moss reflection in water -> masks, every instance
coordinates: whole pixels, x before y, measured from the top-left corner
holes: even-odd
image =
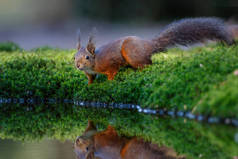
[[[238,154],[238,143],[236,143],[234,139],[235,135],[238,131],[238,129],[230,126],[212,125],[203,124],[193,121],[187,121],[184,123],[184,118],[163,118],[155,116],[142,114],[136,112],[124,110],[98,109],[94,109],[74,107],[73,105],[32,105],[30,111],[25,111],[25,108],[30,106],[20,105],[2,106],[4,111],[0,111],[1,121],[1,128],[0,137],[8,139],[31,141],[44,139],[46,137],[52,139],[57,139],[63,141],[69,139],[72,143],[77,136],[81,135],[87,124],[88,119],[93,120],[99,130],[104,130],[109,124],[115,127],[119,134],[119,135],[132,136],[138,136],[157,144],[160,146],[162,145],[173,148],[180,155],[185,155],[189,158],[200,158],[201,154],[204,158],[221,158],[223,159],[230,158]],[[15,113],[8,113],[12,111]],[[46,143],[45,147],[48,147]]]

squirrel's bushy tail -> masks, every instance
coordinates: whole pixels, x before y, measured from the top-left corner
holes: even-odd
[[[207,40],[220,41],[224,42],[230,45],[234,43],[234,39],[231,32],[221,19],[217,18],[186,18],[188,19],[184,19],[177,21],[176,21],[167,26],[159,35],[159,36],[153,39],[153,41],[155,45],[157,51],[161,51],[164,50],[169,47],[179,45],[188,46],[197,43],[206,42]]]

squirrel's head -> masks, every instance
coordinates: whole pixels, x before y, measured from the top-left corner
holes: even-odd
[[[95,135],[97,131],[92,121],[88,121],[88,126],[85,131],[83,135],[76,138],[74,145],[74,149],[76,154],[77,159],[89,159],[94,158],[94,144],[93,139],[94,133]]]
[[[93,154],[94,156],[94,149],[93,140],[91,138],[87,138],[83,136],[79,136],[81,137],[77,137],[77,138],[74,145],[74,149],[77,159],[87,159],[91,157]]]
[[[80,70],[92,70],[95,64],[95,46],[94,37],[94,33],[89,36],[89,40],[87,46],[85,47],[81,47],[80,40],[80,31],[78,31],[77,36],[77,50],[78,50],[76,54],[74,55],[75,67]]]

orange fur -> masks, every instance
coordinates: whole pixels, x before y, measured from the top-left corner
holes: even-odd
[[[137,37],[127,37],[129,38],[125,39],[122,45],[121,50],[122,55],[127,62],[128,63],[133,67],[136,68],[142,68],[146,65],[152,64],[151,57],[154,47],[152,42],[150,41],[143,40]]]

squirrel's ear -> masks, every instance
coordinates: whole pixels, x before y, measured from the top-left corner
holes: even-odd
[[[88,120],[88,125],[85,131],[86,132],[92,130],[96,130],[96,128],[92,121],[90,120]]]
[[[81,43],[81,34],[80,29],[78,29],[77,34],[77,45],[76,46],[77,50],[80,50],[81,46],[80,41]]]
[[[95,42],[95,35],[97,31],[96,32],[96,28],[93,28],[91,34],[90,32],[89,40],[87,46],[87,50],[92,54],[96,53],[95,52],[95,47],[96,49]]]
[[[110,125],[109,124],[106,130],[108,133],[112,134],[117,135],[117,133],[115,129],[115,128]]]

